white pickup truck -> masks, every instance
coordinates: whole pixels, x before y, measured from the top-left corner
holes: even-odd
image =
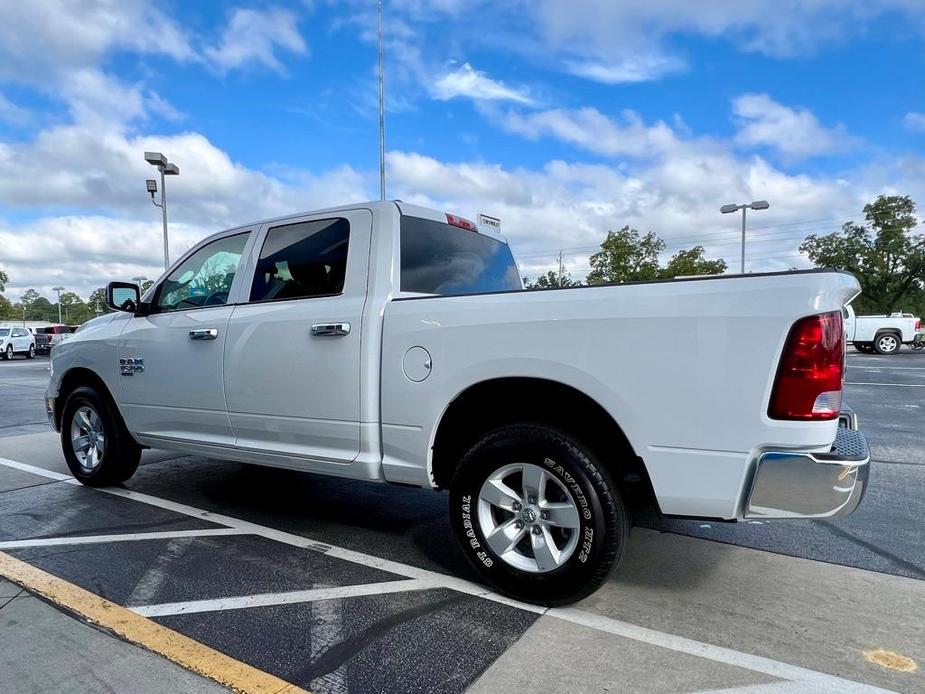
[[[859,353],[876,353],[887,355],[897,353],[903,344],[913,345],[917,343],[916,337],[921,328],[921,320],[911,314],[905,314],[857,316],[852,306],[848,305],[844,308],[843,312],[847,342],[852,343]]]
[[[841,310],[860,290],[853,275],[834,271],[807,271],[524,291],[509,246],[497,230],[451,215],[399,202],[374,202],[244,225],[209,237],[187,253],[141,297],[133,284],[112,282],[106,299],[118,312],[93,320],[53,351],[47,410],[72,474],[87,485],[112,485],[131,478],[145,446],[356,479],[449,490],[452,525],[465,555],[490,584],[511,596],[546,604],[563,604],[594,592],[622,556],[630,526],[627,505],[647,499],[664,515],[715,519],[832,517],[852,512],[861,500],[868,477],[868,448],[852,417],[840,417],[845,348]]]

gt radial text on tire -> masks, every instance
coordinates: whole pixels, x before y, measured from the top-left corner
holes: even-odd
[[[591,451],[559,430],[540,424],[517,424],[500,427],[487,434],[462,457],[451,485],[451,519],[455,533],[469,562],[497,590],[518,599],[544,605],[559,605],[577,601],[596,590],[622,558],[630,525],[623,501],[606,471]]]
[[[106,486],[120,483],[130,478],[136,472],[140,459],[141,449],[128,432],[118,412],[107,396],[92,387],[81,387],[74,390],[67,399],[61,421],[61,432],[62,446],[68,467],[76,479],[87,486]]]

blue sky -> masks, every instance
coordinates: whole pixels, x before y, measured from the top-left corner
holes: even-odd
[[[834,231],[879,192],[910,194],[925,203],[925,4],[912,0],[808,0],[801,2],[650,0],[645,3],[599,0],[484,2],[477,0],[385,0],[389,195],[472,216],[481,211],[499,216],[526,275],[550,269],[560,248],[575,275],[586,272],[588,255],[608,230],[628,224],[663,235],[672,251],[698,243],[731,263],[738,255],[736,221],[717,212],[723,203],[767,197],[772,208],[751,222],[750,269],[767,270],[806,265],[795,249],[806,233]],[[170,180],[173,248],[179,252],[213,230],[259,218],[376,196],[375,3],[370,1],[144,3],[137,0],[27,3],[0,0],[0,264],[12,277],[7,296],[60,283],[85,294],[109,279],[159,274],[159,216],[144,194],[144,149],[160,149],[181,166],[181,177]]]

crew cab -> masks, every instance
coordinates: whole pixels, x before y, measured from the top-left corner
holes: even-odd
[[[828,518],[849,513],[859,504],[868,479],[868,446],[853,417],[840,417],[845,354],[842,308],[860,291],[854,276],[836,270],[757,274],[526,291],[507,242],[497,227],[401,202],[375,202],[334,208],[241,226],[211,236],[186,253],[141,297],[135,284],[114,282],[107,287],[107,303],[119,311],[93,320],[53,351],[46,407],[73,476],[87,485],[111,485],[130,479],[145,446],[360,480],[449,490],[452,527],[467,558],[493,587],[518,598],[545,604],[565,604],[593,592],[621,560],[630,526],[629,505],[648,500],[664,515],[731,520],[758,518]],[[667,339],[680,328],[689,340]]]
[[[921,319],[911,314],[896,313],[889,315],[877,315],[857,316],[852,306],[848,304],[843,311],[847,341],[853,344],[856,350],[863,353],[894,354],[901,349],[902,344],[913,344],[921,328]]]

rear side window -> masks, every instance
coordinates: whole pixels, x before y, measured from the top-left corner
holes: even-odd
[[[518,270],[508,245],[489,236],[435,221],[403,216],[401,220],[401,291],[443,295],[518,290],[522,288]]]
[[[259,257],[250,294],[250,301],[271,301],[314,297],[341,293],[344,287],[349,241],[349,221],[339,218],[296,223],[270,228]]]

